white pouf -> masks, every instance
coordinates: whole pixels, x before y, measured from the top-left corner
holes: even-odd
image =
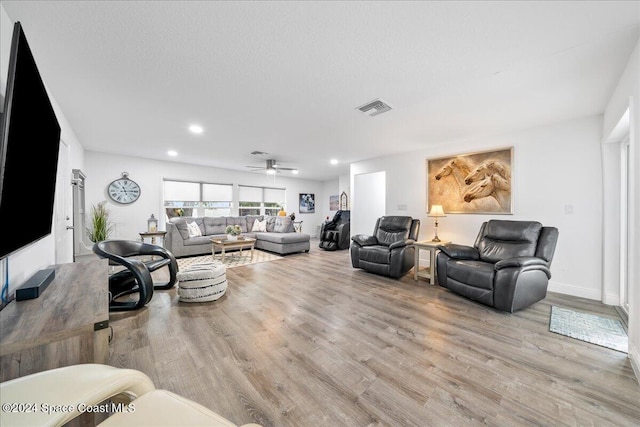
[[[178,293],[180,302],[205,302],[217,300],[225,294],[227,288],[226,271],[225,265],[218,261],[214,261],[207,263],[196,263],[177,273],[178,285]]]

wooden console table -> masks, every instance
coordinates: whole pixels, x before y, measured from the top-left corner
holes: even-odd
[[[109,352],[108,262],[105,258],[52,266],[55,270],[55,277],[39,298],[20,301],[11,301],[0,313],[0,382],[30,374],[59,367],[82,363],[107,363]]]

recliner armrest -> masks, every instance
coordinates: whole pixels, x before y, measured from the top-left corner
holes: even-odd
[[[450,257],[456,259],[478,260],[480,259],[478,251],[474,247],[456,244],[450,244],[438,246],[440,250]]]
[[[408,246],[413,244],[414,242],[415,244],[415,240],[411,239],[407,239],[405,240],[399,241],[392,243],[389,247],[390,250],[397,248]]]
[[[495,264],[495,270],[499,270],[504,268],[513,267],[526,267],[539,265],[541,266],[548,267],[548,263],[542,258],[522,256],[503,260],[499,261]]]
[[[376,245],[378,244],[377,240],[374,236],[370,236],[361,234],[357,235],[351,237],[352,241],[361,246],[369,246]]]

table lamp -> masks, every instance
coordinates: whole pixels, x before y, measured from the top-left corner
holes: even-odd
[[[430,217],[434,217],[435,219],[435,237],[431,240],[434,242],[438,242],[442,241],[438,238],[438,218],[440,217],[444,217],[446,216],[443,210],[443,209],[442,205],[432,205],[431,209],[428,215]]]

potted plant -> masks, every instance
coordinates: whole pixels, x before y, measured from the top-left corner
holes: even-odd
[[[106,206],[107,201],[102,201],[97,204],[92,206],[90,214],[90,224],[86,229],[88,237],[93,243],[107,240],[112,231],[113,231],[114,225],[109,218],[109,211]]]
[[[236,224],[237,225],[230,225],[226,227],[225,232],[227,236],[227,240],[234,241],[232,240],[237,240],[239,235],[241,234],[242,230],[240,226]]]

